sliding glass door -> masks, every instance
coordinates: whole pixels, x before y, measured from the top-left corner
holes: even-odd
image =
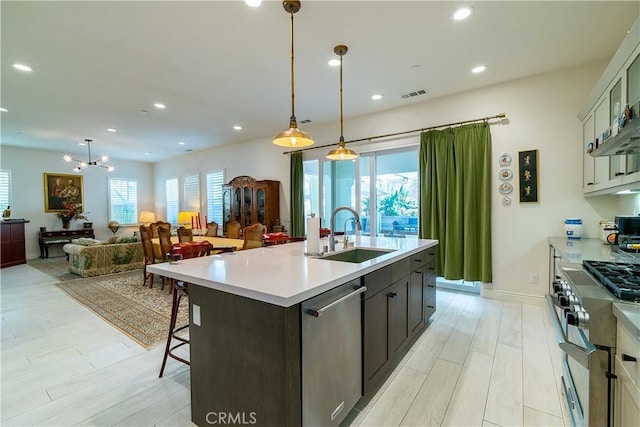
[[[365,153],[355,160],[346,161],[310,160],[304,162],[305,190],[305,216],[315,213],[321,217],[323,227],[330,227],[329,221],[332,213],[336,207],[347,206],[356,210],[361,218],[363,235],[382,235],[401,238],[411,237],[417,239],[418,213],[417,148],[399,150]],[[355,228],[349,211],[340,211],[335,218],[335,232],[355,233]]]

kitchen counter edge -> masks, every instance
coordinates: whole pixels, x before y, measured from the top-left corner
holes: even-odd
[[[334,262],[351,266],[347,272],[343,271],[328,278],[315,286],[308,287],[306,278],[289,277],[289,279],[300,283],[299,290],[287,294],[280,292],[252,288],[250,283],[230,283],[230,281],[214,280],[204,275],[198,275],[181,271],[175,271],[169,263],[151,264],[147,266],[148,272],[225,292],[284,307],[289,307],[314,297],[345,283],[391,264],[439,244],[439,240],[423,239],[417,239],[416,244],[409,248],[397,249],[384,256],[360,263],[343,263],[338,261],[316,260],[320,263]],[[272,261],[285,263],[294,261],[305,262],[308,258],[303,255],[304,242],[286,244],[268,247],[274,248],[294,245],[300,247],[299,256],[276,259]],[[356,244],[356,247],[376,248],[389,249],[388,245],[375,243],[382,242],[387,238],[370,238],[362,245]],[[265,256],[260,250],[268,248],[259,248],[234,253],[248,258]],[[203,262],[207,258],[214,257],[203,257],[185,261]],[[225,255],[215,255],[220,256],[224,259]]]

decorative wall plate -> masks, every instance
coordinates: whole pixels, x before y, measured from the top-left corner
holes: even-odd
[[[508,183],[504,183],[499,186],[499,192],[502,194],[509,194],[513,191],[513,187],[512,184]]]
[[[510,206],[511,204],[511,200],[510,198],[505,196],[505,197],[502,198],[502,205],[505,206]]]
[[[513,173],[511,169],[507,168],[501,168],[499,172],[499,176],[500,180],[505,181],[509,180],[513,177]]]
[[[509,166],[511,164],[512,158],[509,154],[505,152],[506,153],[502,153],[499,158],[499,165],[503,167]]]

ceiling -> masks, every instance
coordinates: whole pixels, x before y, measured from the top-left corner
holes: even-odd
[[[114,157],[152,163],[192,151],[262,138],[271,138],[287,127],[290,114],[290,20],[280,1],[268,1],[258,8],[250,8],[241,1],[57,1],[1,1],[1,106],[9,111],[1,113],[1,143],[7,145],[84,154],[87,150],[77,145],[87,137],[93,140],[92,151]],[[453,21],[450,16],[461,3],[456,1],[305,1],[295,17],[295,111],[301,130],[320,124],[336,124],[336,142],[339,128],[339,69],[326,65],[338,43],[350,47],[343,64],[345,118],[382,111],[535,74],[611,58],[640,12],[640,2],[470,1],[475,13],[466,21]],[[34,68],[30,73],[19,72],[11,66],[18,61]],[[470,69],[479,63],[488,66],[483,74],[470,74]],[[427,94],[406,98],[401,95],[424,89]],[[158,101],[168,106],[163,111],[152,107]],[[377,102],[370,99],[375,92],[385,96]],[[233,125],[242,125],[242,131],[233,130]],[[333,141],[315,141],[323,145]]]

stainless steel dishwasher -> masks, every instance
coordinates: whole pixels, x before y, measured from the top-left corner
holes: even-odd
[[[360,286],[360,279],[356,279],[306,301],[301,304],[302,316],[302,414],[303,426],[337,426],[347,415],[361,396],[362,381],[361,296],[367,287]]]

